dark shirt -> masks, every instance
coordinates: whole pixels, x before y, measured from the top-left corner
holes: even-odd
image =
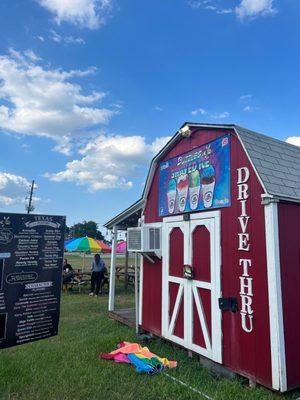
[[[72,266],[68,263],[63,266],[63,272],[65,273],[69,273],[67,272],[73,271],[73,270]]]

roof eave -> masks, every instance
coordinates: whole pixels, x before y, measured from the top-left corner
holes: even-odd
[[[116,216],[110,220],[106,222],[103,226],[108,229],[112,229],[113,226],[119,226],[117,225],[121,223],[121,221],[127,218],[132,214],[138,211],[143,208],[144,199],[142,198],[136,202],[131,205],[131,206],[124,210]]]

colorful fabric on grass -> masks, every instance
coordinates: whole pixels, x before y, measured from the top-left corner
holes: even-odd
[[[177,366],[177,362],[173,361],[170,361],[166,358],[162,358],[153,353],[146,347],[142,347],[137,343],[121,342],[116,350],[109,353],[102,353],[100,358],[111,360],[118,362],[131,363],[135,368],[136,372],[141,373],[146,373],[151,375],[162,372],[166,368],[173,368]]]

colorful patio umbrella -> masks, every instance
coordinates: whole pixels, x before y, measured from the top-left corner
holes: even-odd
[[[106,253],[111,253],[111,247],[105,243],[103,241],[99,240],[96,239],[96,242],[100,245],[101,249],[101,252]]]
[[[117,253],[125,253],[126,251],[127,245],[126,241],[120,241],[119,243],[118,241],[117,248]]]
[[[70,252],[83,252],[83,269],[84,267],[85,257],[85,253],[88,252],[106,252],[110,251],[110,250],[109,246],[108,246],[102,242],[92,238],[86,236],[84,237],[76,238],[70,241],[66,241],[65,244],[65,249]]]
[[[65,247],[68,251],[73,252],[71,251],[88,252],[101,252],[101,248],[100,244],[94,239],[86,236],[84,237],[77,238],[67,243],[65,243]]]
[[[67,244],[74,240],[74,238],[66,240],[65,239],[64,246],[64,250],[67,250],[66,247]]]

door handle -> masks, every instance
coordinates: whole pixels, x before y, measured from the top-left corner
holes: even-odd
[[[183,277],[187,279],[193,279],[194,275],[193,271],[193,267],[191,265],[185,264],[183,267]]]

